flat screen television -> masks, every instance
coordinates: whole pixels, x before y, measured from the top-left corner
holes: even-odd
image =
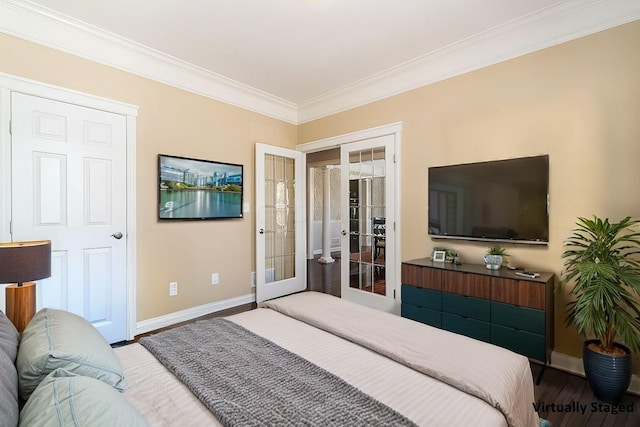
[[[519,243],[540,244],[548,244],[549,158],[547,154],[532,157],[435,167],[430,167],[428,171],[428,195],[429,235],[435,238],[448,238]]]
[[[243,198],[243,165],[237,164],[159,154],[158,159],[158,219],[163,220],[208,220],[234,218],[242,218],[243,214],[242,206]]]

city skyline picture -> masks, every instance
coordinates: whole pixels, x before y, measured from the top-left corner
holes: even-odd
[[[242,218],[243,170],[243,165],[216,161],[158,154],[158,217],[162,220],[186,220],[236,218]]]

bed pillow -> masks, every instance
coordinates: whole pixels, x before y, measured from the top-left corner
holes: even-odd
[[[78,426],[105,427],[120,426],[135,427],[148,425],[145,420],[127,400],[124,396],[112,387],[94,378],[74,375],[61,369],[57,369],[44,379],[35,390],[23,408],[20,414],[19,426],[34,426],[38,425],[57,426]]]
[[[18,398],[18,382],[17,371],[15,365],[19,339],[19,334],[15,327],[4,314],[1,310],[0,313],[0,413],[2,416],[2,425],[15,426],[18,424],[19,403]]]
[[[0,312],[0,353],[4,353],[8,356],[12,363],[15,363],[20,337],[19,333],[13,324],[1,310]]]
[[[20,398],[26,401],[38,385],[49,373],[58,368],[62,368],[75,374],[96,378],[123,392],[125,388],[124,375],[119,360],[108,343],[92,325],[81,317],[69,312],[48,308],[39,311],[28,324],[22,334],[16,364],[18,372]]]

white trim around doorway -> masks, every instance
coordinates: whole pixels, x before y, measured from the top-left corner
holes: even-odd
[[[401,187],[400,183],[401,159],[401,139],[403,126],[402,121],[390,124],[381,126],[327,138],[297,145],[296,149],[306,154],[317,152],[339,147],[344,144],[355,142],[388,135],[394,135],[395,150],[394,169],[395,178],[394,183],[395,205],[396,231],[395,257],[397,265],[394,267],[395,274],[394,278],[397,290],[395,300],[396,308],[395,312],[399,313],[400,301],[401,296],[399,292],[401,280],[401,270],[400,266],[401,254],[401,202]]]
[[[11,92],[17,92],[114,113],[126,116],[127,124],[127,162],[126,166],[127,178],[127,204],[126,208],[127,226],[127,329],[126,333],[128,341],[133,339],[137,330],[136,319],[136,306],[137,302],[136,293],[137,276],[136,251],[136,119],[138,112],[137,106],[92,95],[52,85],[7,74],[0,72],[0,241],[7,241],[11,239],[9,221],[11,217],[11,149],[10,119],[11,115]]]

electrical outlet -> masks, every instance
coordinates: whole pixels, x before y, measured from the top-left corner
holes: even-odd
[[[252,288],[256,286],[256,274],[254,270],[252,273],[251,271],[250,282]]]
[[[211,283],[212,285],[216,285],[219,284],[219,274],[217,273],[212,273],[211,278]]]
[[[178,283],[176,282],[170,282],[169,285],[169,296],[176,296],[178,293]]]

